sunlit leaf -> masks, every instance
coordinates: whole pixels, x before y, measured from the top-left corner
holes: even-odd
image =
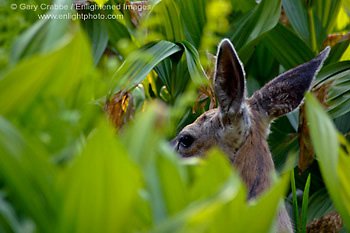
[[[346,201],[339,190],[343,190],[345,187],[341,184],[337,174],[339,161],[339,142],[337,133],[333,123],[326,114],[315,98],[311,94],[307,94],[306,99],[306,103],[307,117],[310,123],[310,132],[313,145],[318,159],[325,184],[334,204],[341,215],[348,229],[350,225],[350,217],[347,208]]]
[[[55,51],[46,55],[38,55],[24,61],[0,78],[0,98],[8,100],[0,103],[0,113],[6,115],[19,109],[23,110],[35,100],[39,95],[68,97],[71,93],[71,91],[89,71],[92,63],[90,52],[87,41],[83,34],[80,32],[66,40],[64,46]]]
[[[113,78],[114,78],[117,84],[113,92],[116,92],[123,88],[129,90],[134,87],[138,84],[141,83],[156,65],[166,58],[177,52],[181,51],[181,48],[175,44],[167,41],[161,41],[159,42],[150,44],[147,46],[130,54],[127,59],[116,72]]]
[[[142,185],[137,167],[129,160],[126,149],[116,140],[113,132],[103,120],[100,125],[89,140],[81,155],[76,160],[65,176],[60,188],[65,194],[62,214],[60,228],[59,232],[121,232],[127,220],[132,214],[133,206],[137,197],[137,191]]]

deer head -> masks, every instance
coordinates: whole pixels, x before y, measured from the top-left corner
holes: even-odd
[[[171,143],[171,144],[179,154],[185,157],[192,156],[202,156],[207,150],[213,146],[217,146],[234,162],[240,150],[246,142],[251,133],[260,135],[261,139],[265,141],[270,122],[277,117],[281,116],[292,111],[298,107],[302,101],[305,93],[309,88],[313,79],[321,67],[329,52],[328,47],[312,60],[295,68],[290,70],[274,79],[257,91],[248,100],[246,94],[245,73],[241,62],[234,48],[229,40],[225,39],[219,45],[217,56],[217,61],[214,82],[215,92],[218,102],[218,108],[205,112],[193,123],[185,127]]]

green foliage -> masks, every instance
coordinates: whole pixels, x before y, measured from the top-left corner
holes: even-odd
[[[306,223],[336,209],[344,220],[346,228],[350,230],[350,186],[348,175],[350,167],[349,153],[350,111],[350,67],[349,38],[345,36],[339,41],[331,42],[326,38],[330,33],[348,32],[350,28],[344,21],[349,22],[349,1],[324,0],[320,1],[288,1],[270,0],[254,1],[172,0],[150,1],[151,10],[141,12],[119,9],[79,10],[79,14],[99,16],[123,16],[117,19],[92,19],[86,20],[52,19],[57,16],[77,13],[73,8],[30,11],[11,8],[11,4],[20,4],[16,0],[0,1],[0,100],[0,205],[0,232],[273,232],[275,220],[282,196],[288,195],[289,175],[283,175],[274,181],[271,187],[257,199],[247,202],[246,191],[237,173],[222,154],[214,148],[205,159],[193,158],[184,160],[177,157],[167,145],[166,141],[215,102],[211,90],[213,63],[208,53],[215,54],[217,44],[223,36],[231,39],[244,63],[249,94],[282,72],[311,59],[328,43],[333,47],[330,55],[314,82],[313,91],[319,94],[324,87],[326,100],[320,98],[327,107],[326,113],[309,93],[306,108],[311,138],[318,159],[300,176],[298,168],[293,169],[291,194],[297,231],[305,232]],[[299,115],[297,111],[272,123],[269,141],[278,172],[282,171],[286,164],[286,155],[298,149]],[[132,3],[120,0],[108,0],[82,3],[109,7]],[[106,112],[110,118],[123,118],[117,131],[106,120]],[[72,0],[56,0],[51,4],[72,6]],[[51,3],[45,0],[30,0],[27,4],[36,5]],[[281,19],[282,7],[289,20],[287,24]],[[53,18],[40,20],[37,15],[44,13]],[[293,167],[297,164],[296,153],[292,153]]]
[[[349,199],[350,192],[348,179],[344,179],[349,170],[350,166],[349,153],[349,144],[336,130],[333,123],[316,100],[309,93],[307,96],[307,113],[310,124],[311,137],[316,152],[319,159],[320,169],[321,169],[326,186],[335,206],[341,215],[347,228],[349,228],[350,220],[349,208],[350,204]]]

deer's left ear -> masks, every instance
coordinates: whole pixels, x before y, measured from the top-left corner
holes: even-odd
[[[219,45],[217,57],[217,61],[214,82],[215,93],[218,100],[219,108],[222,114],[234,115],[238,113],[245,98],[245,75],[242,64],[238,57],[234,48],[231,43],[228,39],[224,39]]]
[[[271,81],[259,90],[255,92],[253,96],[249,100],[251,106],[265,111],[270,120],[288,113],[292,111],[298,107],[303,99],[306,91],[308,91],[314,78],[322,66],[324,61],[328,56],[330,50],[329,46],[316,57],[310,61],[305,63],[282,74]]]

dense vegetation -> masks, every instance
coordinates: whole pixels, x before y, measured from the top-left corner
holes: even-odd
[[[350,79],[350,0],[262,0],[258,3],[254,0],[155,0],[147,2],[132,2],[121,0],[98,0],[94,2],[65,0],[32,0],[28,1],[2,0],[0,4],[0,146],[0,232],[244,232],[271,232],[281,197],[285,197],[288,210],[298,232],[305,232],[306,223],[337,210],[344,222],[343,233],[350,229]],[[280,73],[311,59],[329,44],[332,48],[331,53],[313,84],[312,93],[307,94],[305,106],[272,123],[269,142],[278,173],[272,187],[256,200],[246,203],[246,190],[239,177],[222,154],[216,150],[211,151],[206,159],[195,158],[182,160],[169,149],[167,142],[185,125],[191,122],[204,111],[217,105],[213,95],[212,78],[217,42],[226,37],[232,41],[245,67],[249,95]],[[76,15],[77,11],[80,17],[87,16],[96,19],[54,18],[62,15]],[[40,6],[35,11],[24,6]],[[39,19],[45,13],[52,18]],[[52,6],[69,6],[64,9]]]

